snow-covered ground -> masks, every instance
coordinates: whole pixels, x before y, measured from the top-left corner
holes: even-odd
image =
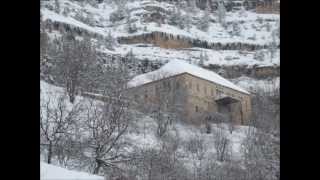
[[[122,45],[115,48],[115,51],[104,50],[104,52],[109,53],[124,55],[132,50],[132,51],[136,58],[141,59],[156,60],[166,62],[164,61],[177,60],[183,60],[187,61],[191,59],[192,63],[198,64],[200,55],[202,53],[208,55],[208,60],[204,61],[204,65],[223,65],[227,66],[236,65],[246,65],[250,67],[255,65],[262,66],[267,66],[280,65],[280,52],[278,49],[276,52],[274,58],[270,58],[270,54],[267,52],[265,52],[265,58],[262,60],[258,60],[254,58],[255,52],[249,52],[247,51],[241,52],[234,50],[228,50],[220,51],[208,49],[199,48],[181,49],[165,49],[151,45],[139,44],[133,45]]]
[[[44,162],[40,162],[40,179],[43,180],[104,180],[104,177],[90,174],[83,172],[73,171],[60,167],[54,165],[48,164]]]
[[[250,91],[251,92],[261,91],[265,92],[269,92],[273,90],[278,89],[280,86],[280,77],[264,80],[259,80],[247,77],[239,77],[241,78],[232,79],[231,81],[237,85]]]

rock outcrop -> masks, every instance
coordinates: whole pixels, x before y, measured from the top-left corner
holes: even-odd
[[[216,42],[210,43],[209,42],[200,40],[178,35],[174,35],[162,32],[151,32],[153,33],[148,33],[144,34],[136,35],[125,37],[118,37],[118,42],[124,44],[131,44],[142,43],[153,44],[162,48],[173,48],[178,49],[194,47],[195,47],[218,50],[238,50],[253,51],[261,49],[265,49],[269,46],[263,45],[244,43],[239,42],[225,43]]]

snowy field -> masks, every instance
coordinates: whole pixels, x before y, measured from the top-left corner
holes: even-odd
[[[44,162],[40,162],[40,169],[41,167],[40,174],[40,180],[104,180],[104,178],[100,176],[90,174],[83,172],[72,171],[64,168],[49,164],[48,164]]]

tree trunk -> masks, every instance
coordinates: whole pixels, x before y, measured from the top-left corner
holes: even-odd
[[[150,164],[150,168],[148,174],[148,180],[152,180],[152,171],[153,165],[153,161],[151,158]]]
[[[97,166],[94,170],[93,174],[98,174],[101,167],[101,163],[100,162],[96,162],[97,164]]]
[[[47,163],[50,164],[51,164],[52,154],[52,143],[50,140],[48,150]]]

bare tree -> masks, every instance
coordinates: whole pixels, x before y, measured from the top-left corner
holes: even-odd
[[[80,102],[72,106],[72,108],[68,108],[66,103],[66,99],[64,95],[52,100],[48,99],[41,99],[40,114],[40,127],[41,141],[41,145],[46,147],[47,153],[47,163],[51,163],[53,157],[55,152],[58,152],[59,148],[61,144],[65,139],[73,134],[73,130],[79,114],[81,110]]]
[[[112,36],[111,31],[109,31],[107,37],[105,38],[105,42],[106,48],[110,50],[114,50],[114,47],[116,44],[117,43],[115,38]]]
[[[279,136],[280,132],[280,91],[279,87],[275,86],[271,88],[273,89],[265,90],[260,90],[259,92],[255,93],[254,97],[252,99],[252,113],[253,111],[251,123],[250,125],[260,129],[268,133],[279,134],[276,136]]]
[[[279,170],[280,158],[280,121],[279,117],[280,109],[280,99],[279,90],[280,89],[276,88],[268,92],[264,91],[258,92],[253,99],[252,103],[253,113],[252,119],[250,122],[250,128],[246,133],[246,137],[242,143],[242,149],[244,160],[245,165],[247,170],[246,173],[247,179],[279,179],[280,169]]]
[[[218,161],[222,162],[230,159],[231,143],[227,136],[227,135],[223,128],[222,128],[218,123],[217,128],[215,128],[213,132],[214,136],[214,145],[216,152],[216,157]]]
[[[84,79],[90,69],[90,66],[96,65],[96,55],[95,50],[91,43],[90,39],[86,38],[81,41],[76,40],[71,34],[68,33],[62,37],[62,43],[57,61],[57,64],[55,72],[60,76],[62,76],[62,80],[66,88],[69,98],[70,102],[73,103],[77,94],[78,94],[81,89],[80,87],[86,82],[88,82],[88,79]]]
[[[244,158],[244,163],[247,170],[246,173],[246,179],[252,180],[255,179],[270,179],[274,180],[279,179],[280,169],[279,170],[280,158],[280,144],[279,137],[276,137],[271,134],[267,133],[255,128],[252,128],[247,131],[246,138],[242,144],[242,150]]]
[[[186,150],[192,155],[194,172],[194,179],[202,179],[203,163],[203,161],[207,152],[207,147],[204,141],[204,139],[198,136],[193,136],[186,144]]]
[[[183,109],[185,104],[186,96],[187,91],[185,90],[184,85],[180,79],[176,78],[170,78],[171,75],[165,72],[160,72],[156,74],[149,78],[156,80],[157,79],[164,79],[158,85],[155,90],[155,97],[154,102],[147,111],[152,113],[152,117],[156,120],[157,126],[157,133],[158,137],[161,137],[167,132],[168,128],[172,123],[175,120],[183,118]]]
[[[128,123],[131,118],[128,108],[129,104],[124,92],[127,86],[128,78],[126,77],[127,71],[120,62],[116,67],[109,67],[105,73],[105,79],[106,83],[103,95],[105,97],[102,102],[99,103],[90,101],[87,107],[87,113],[85,122],[86,128],[89,133],[87,140],[88,147],[92,153],[90,159],[92,159],[94,167],[92,172],[96,174],[100,173],[101,168],[106,167],[113,167],[117,169],[116,162],[120,162],[126,158],[124,154],[120,150],[121,145],[120,141],[128,127]]]
[[[180,158],[181,154],[178,150],[180,143],[180,139],[175,136],[167,136],[166,140],[161,140],[161,141],[158,147],[149,149],[139,149],[135,156],[137,157],[133,164],[130,164],[130,169],[135,169],[135,172],[130,176],[136,175],[133,177],[138,177],[142,180],[153,180],[176,179],[182,179],[187,180],[191,179],[191,175],[188,170],[184,165]]]

